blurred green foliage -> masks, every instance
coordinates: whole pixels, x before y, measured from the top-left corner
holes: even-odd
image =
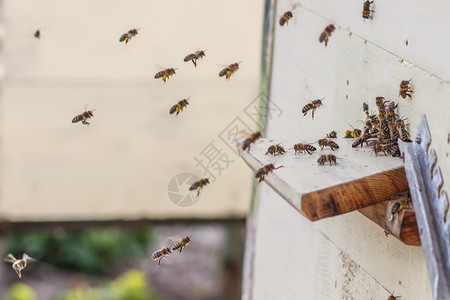
[[[81,230],[74,232],[36,232],[12,236],[6,240],[6,253],[12,253],[17,257],[21,257],[24,252],[40,261],[44,261],[58,267],[94,275],[100,275],[106,273],[116,261],[125,258],[138,258],[148,255],[147,248],[153,237],[151,228],[135,230],[109,229],[91,229]]]
[[[162,300],[162,298],[146,288],[146,284],[147,280],[146,276],[142,273],[134,270],[130,270],[112,282],[102,287],[91,289],[75,289],[55,298],[55,300]]]
[[[5,299],[8,300],[35,300],[36,298],[36,294],[33,289],[22,283],[17,283],[13,285],[12,285]]]

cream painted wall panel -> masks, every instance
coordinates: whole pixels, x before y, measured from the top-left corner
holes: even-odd
[[[342,252],[340,247],[321,233],[322,228],[304,218],[265,184],[261,184],[258,210],[256,242],[255,246],[257,250],[254,259],[252,299],[264,300],[279,299],[363,299],[386,300],[392,291],[406,299],[431,299],[429,286],[425,289],[415,288],[413,283],[408,280],[404,281],[404,277],[396,277],[396,285],[385,286],[383,282],[379,282],[377,277],[363,266],[352,260],[353,255]],[[382,271],[389,273],[397,274],[398,269],[403,267],[403,260],[388,261],[392,264]],[[367,228],[376,226],[364,226],[360,228],[355,226],[347,235],[361,236],[357,232],[363,233]],[[382,247],[383,253],[387,256],[389,249]],[[366,259],[371,257],[370,250],[366,255]],[[369,231],[368,240],[373,237]],[[424,286],[429,282],[425,277]],[[380,236],[384,236],[383,232],[378,232]],[[403,280],[400,285],[397,280]],[[354,215],[352,219],[358,221]]]
[[[374,1],[372,8],[375,12],[372,20],[364,20],[362,16],[363,0],[353,1],[335,1],[323,0],[313,1],[309,0],[289,1],[278,1],[277,8],[278,16],[282,15],[285,11],[291,9],[294,3],[301,4],[296,9],[294,18],[303,19],[307,14],[312,12],[321,18],[323,26],[317,27],[313,24],[309,24],[306,28],[304,24],[289,22],[290,29],[298,34],[310,30],[315,32],[318,36],[325,26],[329,23],[334,23],[346,30],[350,31],[376,45],[447,81],[450,81],[450,63],[447,58],[448,46],[448,39],[445,38],[449,22],[447,13],[450,9],[450,3],[444,0],[426,1],[378,0]],[[277,34],[284,29],[277,28]],[[408,46],[405,44],[408,39]]]

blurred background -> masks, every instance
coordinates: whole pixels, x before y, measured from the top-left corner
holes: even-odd
[[[38,260],[26,267],[20,280],[9,264],[3,263],[0,269],[0,293],[7,299],[240,299],[240,291],[245,217],[248,211],[251,192],[252,173],[235,153],[233,141],[240,132],[256,130],[258,119],[260,64],[264,1],[106,1],[50,1],[2,0],[0,4],[1,145],[0,248],[4,256],[9,252],[20,258],[24,252]],[[181,254],[175,253],[157,267],[150,254],[168,245],[175,239],[191,235],[193,241]],[[199,198],[188,191],[189,185],[198,178],[209,178],[211,183],[203,189]],[[71,119],[86,110],[96,109],[89,125],[72,124]],[[217,75],[226,65],[241,61],[239,70],[227,81]],[[161,67],[179,69],[166,83],[153,77]],[[188,96],[190,104],[179,116],[169,115],[170,107]],[[207,54],[195,67],[191,62],[182,62],[185,56],[202,48]],[[134,27],[140,32],[126,44],[119,42],[119,37]],[[40,38],[33,37],[36,30],[40,30]]]

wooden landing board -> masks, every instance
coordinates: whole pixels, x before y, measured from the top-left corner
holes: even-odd
[[[334,151],[325,149],[321,151],[319,147],[315,145],[318,150],[312,155],[306,154],[300,154],[294,155],[292,148],[295,143],[306,142],[301,140],[291,141],[277,141],[262,139],[253,144],[250,152],[242,151],[242,139],[236,141],[237,149],[244,160],[250,167],[254,171],[272,162],[276,167],[283,165],[284,167],[274,171],[267,176],[265,181],[295,208],[310,220],[314,221],[346,213],[388,200],[392,196],[407,191],[408,186],[401,159],[381,154],[376,158],[369,148],[351,148],[352,139],[333,139],[341,147]],[[337,158],[337,165],[329,165],[319,166],[317,160],[321,154],[334,154]],[[285,155],[274,156],[265,154],[270,146],[279,143],[287,150]]]

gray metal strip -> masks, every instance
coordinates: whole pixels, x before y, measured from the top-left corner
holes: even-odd
[[[398,141],[404,162],[404,166],[409,186],[411,197],[413,201],[419,229],[420,237],[432,289],[434,299],[445,300],[450,299],[450,242],[449,238],[450,226],[450,222],[446,222],[446,217],[449,203],[446,191],[441,191],[443,180],[440,168],[436,166],[436,153],[434,149],[428,151],[431,141],[431,136],[425,115],[423,115],[420,123],[415,141],[408,143]]]

